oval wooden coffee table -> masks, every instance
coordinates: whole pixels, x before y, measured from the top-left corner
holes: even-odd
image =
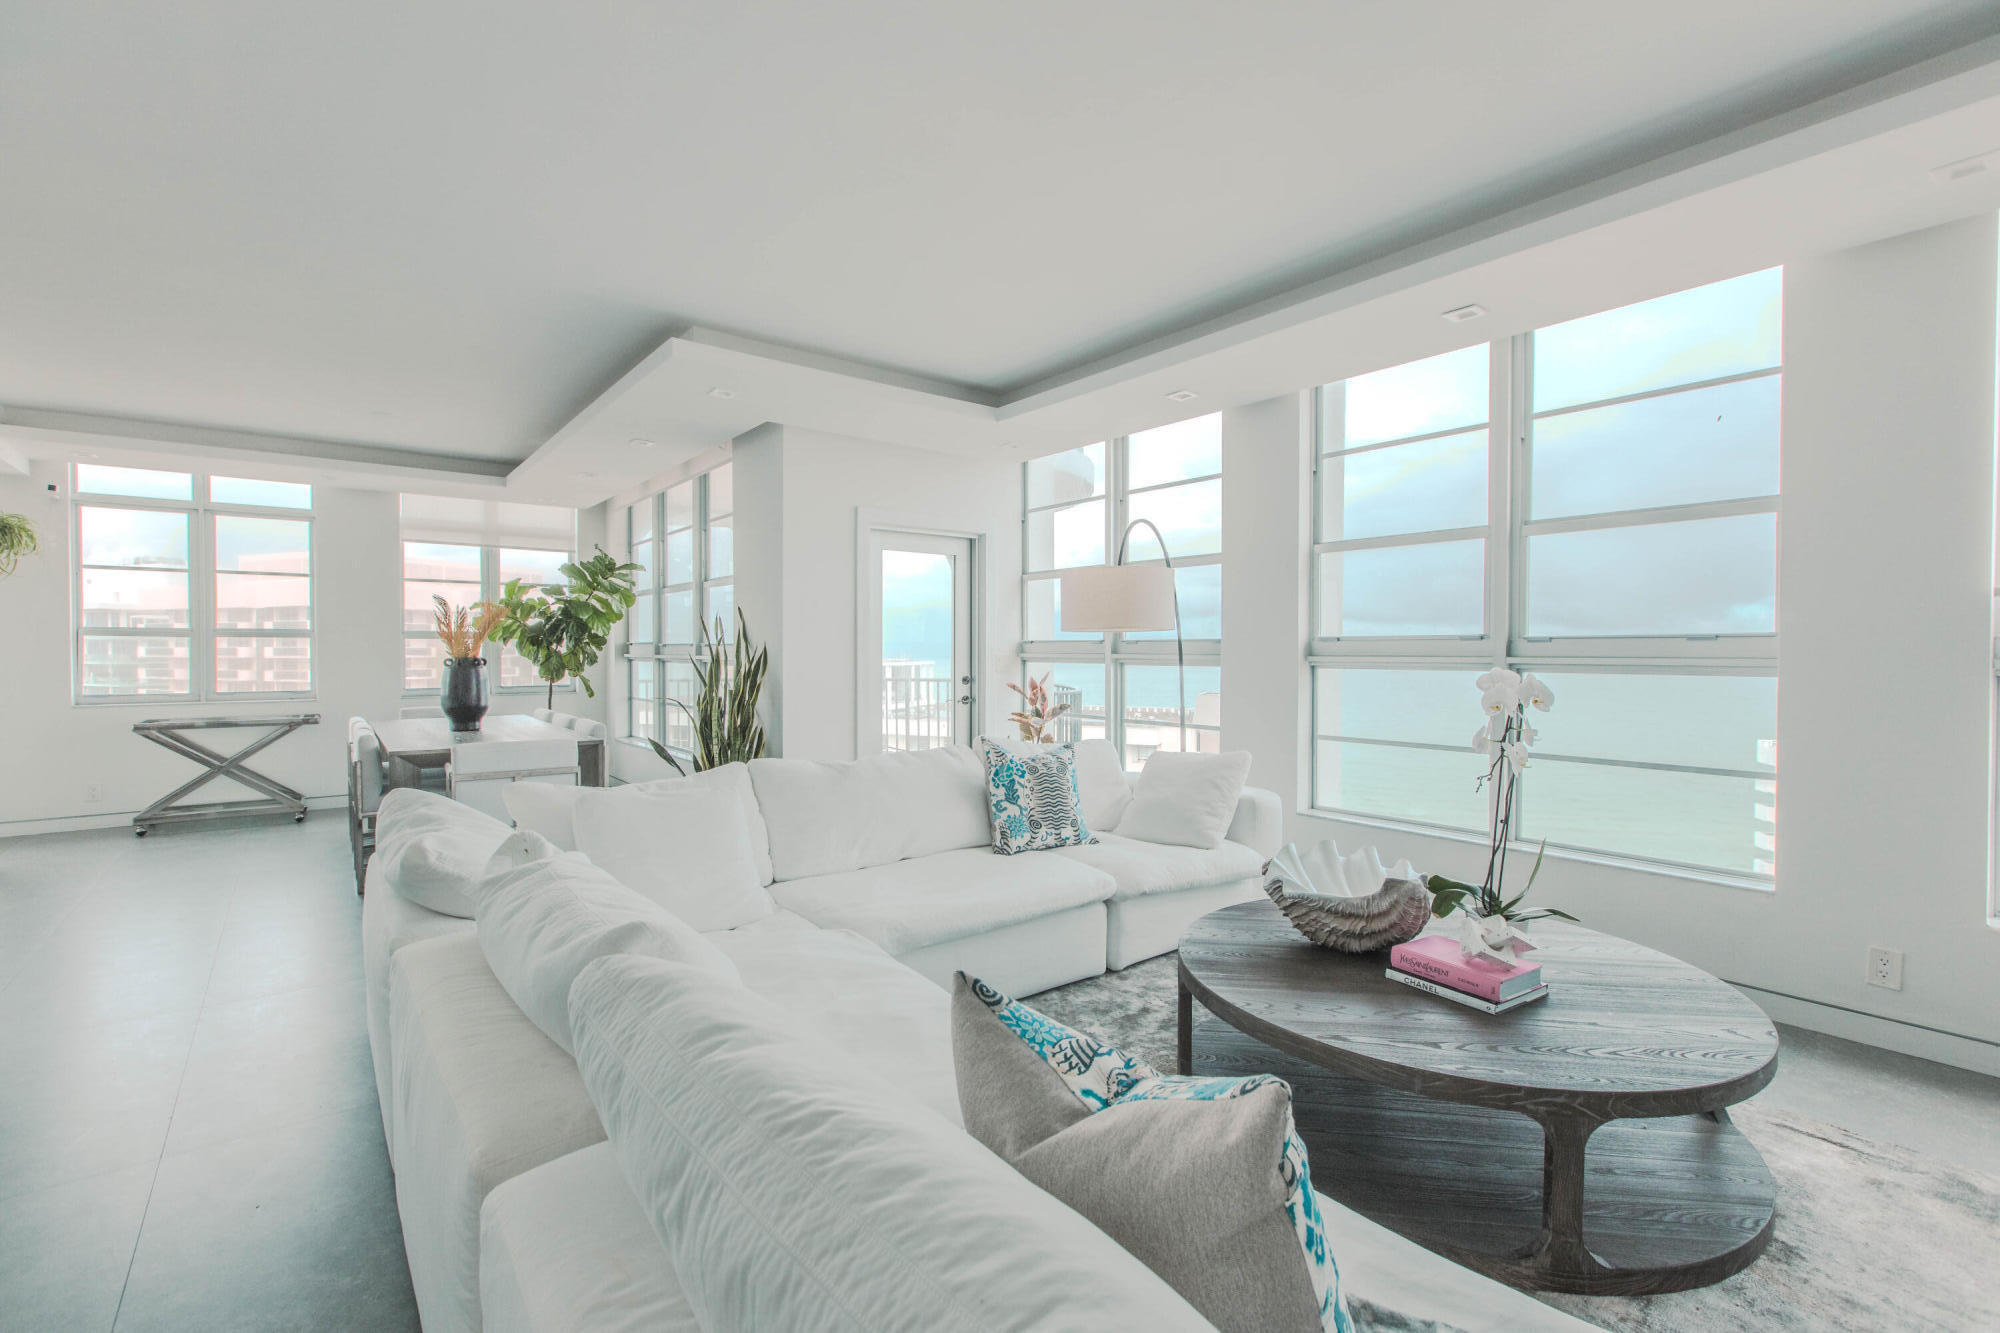
[[[1225,907],[1195,922],[1179,947],[1181,1070],[1205,1074],[1278,1073],[1293,1084],[1296,1116],[1319,1191],[1454,1260],[1515,1286],[1593,1294],[1645,1294],[1707,1285],[1745,1268],[1770,1240],[1775,1212],[1773,1181],[1758,1152],[1731,1124],[1724,1108],[1756,1093],[1775,1075],[1779,1038],[1764,1013],[1727,984],[1665,954],[1585,928],[1547,920],[1532,927],[1550,996],[1519,1009],[1490,1016],[1385,979],[1388,954],[1344,955],[1309,944],[1268,901]],[[1215,1019],[1194,1020],[1196,999]]]

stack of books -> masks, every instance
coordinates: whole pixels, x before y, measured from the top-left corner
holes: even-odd
[[[1466,958],[1457,940],[1447,935],[1428,935],[1393,946],[1390,953],[1391,965],[1384,973],[1390,979],[1440,997],[1495,1015],[1545,998],[1548,992],[1538,964],[1518,961],[1508,966],[1485,956]]]

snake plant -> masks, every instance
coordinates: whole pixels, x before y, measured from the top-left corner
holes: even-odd
[[[673,698],[665,699],[688,716],[694,728],[693,771],[703,771],[731,763],[761,757],[765,752],[765,732],[755,713],[768,666],[768,647],[752,643],[743,611],[737,608],[735,641],[725,640],[723,623],[718,617],[712,635],[707,625],[701,625],[701,642],[693,666],[699,687],[693,707]],[[656,753],[681,774],[689,772],[677,756],[656,738],[649,742]]]

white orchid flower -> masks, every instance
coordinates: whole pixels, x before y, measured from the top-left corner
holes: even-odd
[[[1513,690],[1497,686],[1482,692],[1481,709],[1488,714],[1504,716],[1513,712],[1519,705],[1519,700]]]
[[[1498,747],[1496,741],[1489,736],[1487,726],[1483,724],[1475,731],[1471,746],[1477,754],[1490,755],[1494,753]]]
[[[1511,718],[1511,714],[1504,713],[1490,715],[1485,725],[1485,733],[1489,740],[1500,741],[1505,737]]]
[[[1525,745],[1533,745],[1540,735],[1538,729],[1528,724],[1523,720],[1520,724],[1517,735],[1521,743]]]
[[[1524,743],[1517,741],[1512,741],[1505,744],[1504,748],[1507,758],[1517,770],[1526,768],[1530,755],[1530,751]]]
[[[1521,676],[1510,669],[1502,668],[1494,668],[1475,678],[1475,686],[1483,692],[1502,686],[1512,689],[1517,688],[1521,682]]]
[[[1522,701],[1541,711],[1550,711],[1554,702],[1554,693],[1546,683],[1532,673],[1527,673],[1521,678],[1520,689]]]

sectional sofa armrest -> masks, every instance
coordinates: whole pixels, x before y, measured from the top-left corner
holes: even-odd
[[[1283,844],[1283,806],[1280,796],[1268,790],[1246,786],[1241,792],[1232,821],[1226,833],[1226,839],[1251,847],[1267,860],[1276,854]]]

